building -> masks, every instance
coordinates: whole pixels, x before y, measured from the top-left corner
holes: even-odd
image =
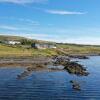
[[[17,44],[21,44],[21,42],[17,41],[5,41],[5,44],[13,45]]]
[[[56,46],[51,44],[43,43],[32,43],[31,47],[33,48],[40,49],[45,49],[49,48],[56,49]]]

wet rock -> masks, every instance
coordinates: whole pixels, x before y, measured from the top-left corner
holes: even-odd
[[[25,71],[19,75],[17,75],[17,79],[21,79],[20,80],[25,78],[31,74],[31,71]]]
[[[89,57],[82,55],[72,55],[68,57],[73,58],[84,59],[89,59]]]
[[[72,83],[72,88],[76,90],[81,90],[80,84],[76,81],[75,80],[71,80],[70,83]]]
[[[81,90],[80,87],[80,85],[78,84],[72,85],[73,87],[73,89],[77,90]]]
[[[82,66],[82,65],[75,62],[70,61],[72,62],[66,62],[64,65],[66,70],[71,74],[75,74],[81,76],[87,76],[89,74],[86,70],[86,68]]]
[[[63,65],[68,61],[69,62],[70,61],[69,57],[65,56],[56,56],[58,57],[54,58],[54,64],[57,65]]]
[[[59,57],[55,57],[54,60],[53,65],[56,66],[60,65],[64,66],[65,71],[66,70],[71,74],[73,74],[81,76],[87,76],[89,74],[84,66],[83,68],[83,65],[77,63],[79,62],[74,61],[70,61],[69,57],[67,56],[57,56]]]

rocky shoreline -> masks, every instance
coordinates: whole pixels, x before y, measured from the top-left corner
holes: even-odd
[[[85,59],[89,59],[88,57],[84,56],[52,56],[54,57],[49,58],[51,57],[35,57],[31,58],[33,57],[19,58],[0,58],[0,67],[9,67],[13,66],[15,67],[20,66],[27,67],[31,70],[29,71],[33,70],[31,71],[38,70],[49,70],[47,69],[52,70],[58,70],[60,69],[58,67],[50,68],[47,67],[48,65],[53,66],[65,66],[63,67],[65,68],[59,70],[62,70],[66,70],[68,73],[82,76],[87,76],[89,74],[84,66],[75,61],[71,61],[72,58]]]
[[[64,66],[65,71],[66,70],[71,74],[73,74],[81,76],[86,76],[90,73],[86,71],[88,70],[84,67],[84,66],[80,64],[76,61],[71,61],[70,58],[64,57],[57,57],[55,63],[54,61],[54,65],[57,65],[55,66],[60,65]],[[83,58],[84,58],[84,57],[83,56]],[[86,58],[85,57],[85,59],[86,59]],[[88,57],[88,59],[89,59],[89,58]]]
[[[21,67],[19,66],[24,67],[26,67],[24,72],[20,73],[22,74],[17,75],[17,79],[23,79],[30,75],[33,71],[49,71],[47,72],[52,71],[66,71],[70,74],[73,74],[79,76],[88,76],[89,74],[89,73],[85,67],[77,62],[77,60],[74,61],[70,59],[89,59],[89,57],[85,56],[52,56],[54,57],[49,58],[51,57],[33,57],[17,58],[0,58],[0,67],[19,67],[17,66]],[[81,90],[80,84],[77,81],[71,80],[72,88],[76,90]],[[49,67],[50,66],[52,67]]]
[[[43,64],[51,62],[52,59],[48,57],[23,57],[19,58],[11,57],[2,58],[4,57],[0,58],[0,67],[4,67],[15,66],[21,66],[25,67],[32,66],[35,64]]]

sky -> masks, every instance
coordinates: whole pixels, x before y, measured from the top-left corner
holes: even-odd
[[[21,36],[34,39],[52,41],[64,43],[70,43],[85,44],[89,44],[100,45],[100,0],[0,0],[0,35],[6,35]]]

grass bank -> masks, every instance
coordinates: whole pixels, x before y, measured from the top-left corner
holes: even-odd
[[[100,54],[100,46],[90,45],[82,45],[68,44],[58,44],[58,46],[57,44],[58,48],[62,48],[65,53],[66,51],[66,54],[75,55],[96,55]]]
[[[41,56],[46,56],[61,55],[59,54],[63,55],[65,53],[69,55],[69,54],[72,55],[90,55],[94,54],[94,55],[96,54],[100,54],[100,47],[92,46],[82,46],[68,45],[57,45],[57,49],[35,49],[29,48],[29,49],[21,47],[22,46],[12,46],[4,45],[0,44],[0,57],[26,57]],[[64,53],[61,51],[58,50],[61,49],[65,52]]]
[[[31,57],[35,56],[33,57],[38,56],[50,56],[48,57],[55,55],[65,55],[63,54],[72,55],[97,55],[99,54],[100,56],[100,45],[97,46],[93,45],[82,45],[72,44],[62,43],[58,43],[46,41],[37,40],[24,38],[25,37],[13,36],[6,36],[0,35],[0,57]],[[55,49],[35,49],[31,48],[31,44],[35,42],[36,43],[42,43],[42,44],[44,43],[56,45],[57,48]],[[5,41],[20,41],[21,43],[21,45],[10,45],[3,43]]]
[[[29,48],[29,49],[18,46],[12,46],[4,45],[0,44],[0,57],[26,57],[39,56],[50,56],[57,55],[57,54],[56,50],[50,49],[35,49]]]

